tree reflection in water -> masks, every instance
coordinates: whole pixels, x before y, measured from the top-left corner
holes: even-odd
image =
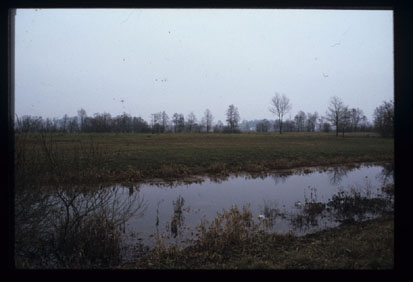
[[[386,184],[391,183],[393,182],[394,172],[394,162],[389,163],[383,164],[381,172],[375,177],[380,180],[383,186],[388,185]]]
[[[71,186],[69,187],[46,188],[32,191],[19,191],[15,197],[15,263],[17,268],[91,268],[110,267],[120,263],[125,253],[121,236],[125,229],[125,222],[132,217],[142,216],[146,208],[146,204],[137,192],[130,195],[116,187],[114,189],[102,188],[93,189],[81,186]]]
[[[290,175],[286,174],[275,174],[271,175],[271,176],[273,180],[275,185],[280,184],[281,182],[281,184],[285,183],[287,179]]]
[[[351,171],[351,169],[344,167],[332,167],[327,170],[327,173],[329,177],[331,186],[332,185],[339,185],[342,180],[342,178],[346,176],[349,171]]]

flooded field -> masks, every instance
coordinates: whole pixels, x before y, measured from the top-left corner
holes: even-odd
[[[136,195],[143,201],[146,210],[138,216],[134,216],[127,221],[125,232],[132,231],[144,244],[153,245],[153,234],[165,234],[168,242],[177,242],[182,243],[194,233],[196,227],[203,219],[210,221],[214,219],[218,212],[229,209],[235,205],[240,209],[247,204],[258,221],[263,221],[269,232],[287,233],[291,232],[297,235],[301,235],[319,230],[323,228],[336,226],[349,218],[342,214],[331,213],[335,201],[344,201],[343,197],[358,195],[365,198],[373,198],[384,197],[381,187],[393,182],[392,174],[386,167],[375,165],[364,165],[357,168],[339,167],[307,170],[288,174],[281,173],[263,177],[234,176],[222,181],[207,179],[201,183],[187,184],[154,185],[146,184],[134,188],[116,187],[120,198]],[[377,215],[370,210],[365,212],[354,214],[358,219],[367,218]]]
[[[73,251],[80,240],[93,243],[81,248],[90,248],[98,260],[104,257],[128,259],[135,259],[161,241],[164,245],[176,244],[183,246],[189,245],[196,236],[201,222],[212,222],[218,214],[229,210],[235,206],[240,210],[244,207],[249,207],[255,221],[262,226],[261,232],[291,233],[297,235],[302,235],[344,223],[376,217],[382,213],[393,209],[393,192],[382,188],[393,183],[393,165],[365,165],[346,167],[310,168],[280,172],[257,177],[245,176],[231,176],[225,179],[202,179],[197,183],[185,184],[176,182],[172,183],[150,183],[127,187],[121,185],[91,189],[85,188],[51,188],[41,195],[30,195],[31,208],[20,211],[33,213],[20,218],[33,218],[32,222],[18,222],[16,234],[36,234],[43,247],[46,243],[52,249]],[[36,254],[36,244],[30,243]],[[36,216],[40,216],[42,220],[36,220]],[[106,248],[100,251],[102,244]],[[37,197],[36,203],[32,197]]]

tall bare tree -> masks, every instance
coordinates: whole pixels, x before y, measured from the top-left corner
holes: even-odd
[[[282,131],[282,122],[284,115],[290,111],[292,107],[290,102],[288,98],[284,95],[280,95],[279,93],[276,93],[274,97],[273,97],[271,101],[271,105],[269,109],[269,111],[278,117],[279,123],[279,132],[281,135]]]
[[[68,116],[66,113],[63,117],[61,124],[61,130],[64,132],[68,131],[67,130],[68,120]]]
[[[227,118],[226,120],[229,126],[231,134],[232,133],[238,128],[238,125],[240,118],[238,111],[238,109],[232,104],[231,104],[228,109],[227,112]]]
[[[82,107],[79,111],[78,109],[78,115],[80,119],[80,131],[83,131],[84,129],[84,121],[87,116],[86,112]]]
[[[188,132],[193,132],[194,128],[196,125],[197,119],[194,113],[192,111],[187,117],[187,121],[186,123]]]
[[[335,96],[330,99],[330,104],[328,108],[328,113],[327,111],[326,116],[327,120],[331,122],[331,124],[335,126],[336,130],[336,137],[337,137],[341,128],[344,117],[345,117],[346,107],[340,98],[339,98]]]
[[[169,117],[165,111],[164,110],[161,114],[161,126],[162,126],[161,130],[163,133],[167,131],[168,129],[168,127]]]
[[[350,116],[351,130],[353,131],[357,131],[359,127],[360,122],[364,120],[366,118],[361,109],[357,108],[354,108],[350,109]]]
[[[307,114],[307,122],[306,120],[307,131],[312,132],[314,132],[316,130],[316,126],[318,117],[318,113],[316,112],[312,113],[314,114],[308,113]]]
[[[162,115],[162,113],[160,112],[152,114],[151,115],[151,121],[152,133],[161,133]]]
[[[184,132],[185,128],[185,119],[183,114],[181,114],[175,113],[173,116],[173,121],[174,125],[175,133],[178,132]]]
[[[209,133],[212,128],[213,115],[212,114],[209,109],[206,109],[204,113],[204,118],[203,116],[202,122],[206,128],[207,133]]]
[[[179,121],[180,115],[178,113],[174,113],[174,115],[172,117],[172,121],[174,125],[174,133],[177,133],[178,131],[179,125]]]

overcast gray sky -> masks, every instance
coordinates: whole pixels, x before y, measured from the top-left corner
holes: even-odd
[[[268,109],[271,98],[278,92],[289,97],[292,104],[291,118],[300,110],[325,114],[331,96],[339,96],[348,106],[361,108],[370,121],[375,108],[385,100],[393,99],[393,11],[321,10],[202,9],[19,9],[16,14],[15,109],[17,115],[38,115],[49,117],[75,116],[82,106],[88,115],[105,112],[117,115],[123,112],[149,120],[151,113],[165,110],[170,117],[176,112],[188,115],[192,110],[200,120],[206,108],[211,109],[216,121],[225,121],[225,112],[230,104],[235,104],[242,119],[275,119]]]

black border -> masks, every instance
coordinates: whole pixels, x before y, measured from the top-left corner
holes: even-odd
[[[185,274],[192,274],[198,279],[210,274],[227,275],[231,278],[242,277],[255,279],[267,274],[275,280],[280,273],[287,278],[298,277],[307,279],[314,274],[334,278],[351,278],[355,276],[367,279],[375,278],[388,279],[410,268],[411,237],[409,227],[413,225],[413,218],[409,206],[411,190],[406,179],[411,170],[409,165],[410,157],[410,113],[413,108],[412,98],[413,94],[411,86],[413,79],[412,58],[411,54],[413,50],[412,37],[413,31],[412,26],[413,12],[407,1],[399,0],[371,0],[361,1],[341,0],[337,1],[319,0],[280,0],[276,1],[266,0],[247,1],[215,0],[181,1],[153,0],[134,1],[118,0],[63,0],[59,1],[43,0],[7,0],[1,4],[1,10],[0,19],[2,40],[0,41],[1,59],[0,67],[1,71],[0,121],[3,135],[1,141],[2,160],[1,164],[2,172],[7,172],[7,189],[3,188],[3,224],[7,222],[7,239],[6,244],[7,256],[3,266],[7,266],[8,274],[12,274],[13,279],[22,277],[33,278],[43,278],[45,274],[60,280],[72,279],[73,271],[22,271],[14,269],[13,256],[13,231],[14,225],[13,218],[14,158],[14,137],[12,129],[12,118],[14,114],[13,89],[13,77],[8,76],[13,72],[13,55],[10,43],[13,38],[13,30],[9,15],[13,8],[257,8],[306,9],[344,9],[393,10],[394,26],[394,42],[395,106],[396,110],[395,119],[395,164],[396,202],[395,237],[395,271],[340,271],[339,276],[336,271],[284,271],[280,272],[244,271],[185,271]],[[131,271],[101,271],[97,277],[95,271],[76,271],[75,273],[87,278],[121,278],[120,274],[131,274]],[[147,275],[153,279],[156,275],[183,274],[178,271],[132,271],[133,275]],[[143,277],[133,276],[138,279]]]
[[[9,0],[9,6],[16,8],[286,8],[291,9],[293,8],[316,9],[387,9],[393,7],[398,0],[364,0],[360,1],[350,0],[257,0],[253,1],[249,0],[162,0],[71,0]]]

